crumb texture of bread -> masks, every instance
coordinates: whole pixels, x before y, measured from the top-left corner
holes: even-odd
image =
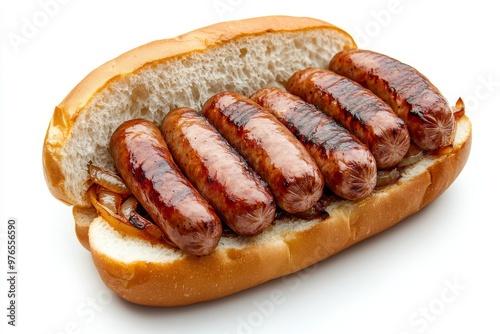
[[[55,197],[72,205],[89,206],[85,193],[90,184],[86,165],[90,163],[114,171],[114,164],[108,151],[110,138],[114,130],[127,119],[143,118],[159,124],[168,111],[177,107],[188,107],[200,110],[204,102],[215,93],[230,90],[248,95],[265,86],[282,86],[293,72],[306,67],[317,67],[326,68],[332,56],[338,51],[356,46],[350,36],[336,27],[321,21],[307,18],[267,17],[219,24],[197,30],[177,38],[153,42],[130,51],[96,69],[81,82],[56,109],[46,135],[43,154],[45,177],[50,190]]]

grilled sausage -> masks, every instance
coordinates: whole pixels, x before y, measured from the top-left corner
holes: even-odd
[[[412,67],[387,56],[367,50],[345,50],[335,55],[330,64],[330,69],[351,79],[370,89],[390,106],[406,123],[412,140],[417,145],[424,150],[435,150],[450,145],[454,133],[455,121],[451,110],[446,100],[435,86],[422,74]]]
[[[290,213],[295,213],[305,211],[311,208],[322,195],[324,181],[320,171],[312,158],[301,143],[271,114],[252,100],[233,92],[225,92],[214,95],[206,102],[202,110],[203,114],[239,153],[247,160],[249,164],[269,185],[278,205],[284,210]]]
[[[324,177],[325,183],[335,194],[350,200],[359,200],[369,195],[376,185],[377,171],[375,159],[368,149],[353,135],[337,123],[330,117],[326,115],[311,104],[288,92],[278,88],[262,88],[251,96],[253,100],[272,112],[274,116],[288,128],[303,144],[317,163]]]
[[[390,107],[370,91],[347,78],[326,70],[309,68],[294,73],[287,82],[287,90],[308,102],[317,106],[324,112],[350,131],[368,147],[375,158],[377,163],[377,167],[382,169],[392,167],[402,160],[410,145],[410,140],[407,128],[403,121],[394,114]]]
[[[199,192],[214,208],[220,219],[228,225],[232,230],[241,235],[252,236],[260,233],[274,221],[276,206],[272,195],[268,187],[256,173],[207,120],[195,110],[188,108],[178,108],[169,112],[165,117],[160,127],[175,162]]]
[[[209,254],[217,245],[222,235],[222,224],[212,208],[200,195],[183,175],[174,162],[160,131],[154,123],[144,120],[129,120],[118,127],[111,137],[110,148],[116,167],[130,190],[164,233],[181,249],[189,253],[200,256]]]

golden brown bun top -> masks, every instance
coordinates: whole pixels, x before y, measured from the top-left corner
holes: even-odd
[[[105,129],[98,135],[104,137],[96,144],[92,143],[76,145],[72,144],[89,135],[91,131],[82,125],[82,129],[74,130],[75,124],[81,119],[90,117],[86,114],[95,114],[104,124],[108,122],[110,117],[99,114],[107,107],[117,109],[116,115],[120,122],[128,118],[143,116],[144,108],[154,109],[148,105],[137,106],[132,103],[131,110],[120,110],[113,105],[106,106],[106,102],[100,102],[104,97],[113,96],[113,91],[108,92],[111,86],[130,79],[131,74],[138,74],[144,68],[155,68],[160,64],[174,62],[184,57],[216,48],[225,48],[228,43],[249,36],[269,35],[278,32],[296,32],[298,36],[309,30],[327,31],[341,41],[329,50],[321,50],[325,43],[317,42],[318,53],[325,53],[324,57],[332,56],[341,49],[357,47],[352,38],[342,30],[328,23],[317,19],[282,16],[270,16],[215,24],[204,28],[198,29],[175,38],[156,41],[137,47],[102,65],[86,76],[55,109],[53,116],[48,128],[43,149],[43,164],[46,181],[51,192],[58,199],[69,204],[88,205],[87,199],[83,195],[88,185],[88,179],[84,174],[83,167],[75,167],[76,164],[84,165],[94,159],[104,167],[112,168],[109,158],[103,159],[99,156],[106,154],[105,142],[116,125],[112,124],[109,129]],[[228,88],[215,83],[210,91],[196,95],[186,103],[188,107],[198,107],[211,93]],[[234,89],[248,94],[260,86],[252,77],[244,78],[239,72],[238,77],[241,81],[248,80],[249,84],[241,83]],[[166,105],[164,111],[145,116],[157,122],[171,108],[175,105],[175,100],[172,105]],[[304,63],[296,66],[326,66],[323,59],[306,59]],[[250,58],[228,53],[232,59],[239,57],[245,62],[256,62]],[[284,62],[297,63],[293,58],[283,60]],[[75,163],[65,162],[71,159],[82,159]],[[286,73],[296,68],[285,69],[284,76],[292,73]],[[131,95],[140,94],[140,90],[132,91]],[[219,60],[214,58],[207,61],[217,62]],[[146,91],[147,94],[157,94],[154,92]],[[207,72],[207,77],[215,74]],[[298,38],[299,44],[305,43]],[[189,82],[182,85],[189,86]],[[82,124],[88,121],[82,120]]]

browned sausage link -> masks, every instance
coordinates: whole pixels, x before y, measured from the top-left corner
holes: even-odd
[[[328,116],[312,105],[304,101],[298,97],[279,88],[263,88],[255,93],[250,97],[255,101],[273,113],[304,145],[316,162],[323,174],[327,186],[336,194],[350,200],[359,200],[369,195],[376,185],[377,171],[375,159],[368,149],[353,135]]]
[[[278,120],[262,107],[248,98],[233,92],[224,92],[211,97],[205,104],[203,108],[203,114],[240,154],[247,160],[249,164],[268,184],[279,206],[289,213],[295,213],[307,210],[313,206],[322,195],[324,183],[322,175],[314,161],[301,143]]]
[[[205,118],[193,109],[185,108],[171,110],[164,118],[161,129],[173,157],[178,166],[201,194],[214,208],[218,215],[232,230],[241,235],[252,236],[260,233],[273,222],[276,210],[274,199],[267,185],[235,150]]]
[[[222,234],[221,222],[211,207],[192,186],[175,164],[159,129],[154,123],[144,120],[130,120],[119,126],[112,136],[110,146],[113,159],[118,170],[128,187],[152,218],[174,244],[186,252],[199,256],[209,254],[217,245]]]
[[[435,86],[424,76],[415,69],[392,58],[375,52],[363,50],[346,50],[334,56],[330,64],[330,69],[348,77],[373,91],[377,95],[392,107],[392,109],[406,122],[411,137],[414,143],[424,150],[434,150],[451,144],[455,123],[453,115],[446,100]]]
[[[410,142],[408,131],[404,122],[395,115],[389,106],[368,90],[351,80],[327,70],[309,68],[295,73],[287,83],[287,90],[308,102],[317,106],[324,112],[350,131],[368,147],[376,160],[378,168],[389,168],[401,161],[409,148]]]

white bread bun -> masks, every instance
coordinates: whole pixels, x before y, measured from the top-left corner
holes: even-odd
[[[439,196],[454,181],[467,161],[471,144],[471,125],[466,115],[459,118],[453,147],[440,155],[428,156],[416,164],[404,168],[402,178],[395,184],[377,189],[372,195],[359,202],[335,201],[325,209],[331,215],[326,219],[305,220],[281,218],[261,235],[254,237],[224,236],[213,253],[203,257],[195,257],[144,239],[124,228],[118,228],[97,216],[86,195],[90,182],[86,167],[89,162],[114,171],[113,161],[108,151],[109,140],[114,130],[126,119],[145,118],[159,124],[168,110],[183,106],[200,109],[207,98],[220,91],[231,90],[248,95],[265,86],[282,86],[294,71],[308,67],[326,68],[334,54],[342,49],[357,47],[351,37],[339,28],[315,19],[276,16],[222,23],[197,30],[177,38],[153,42],[130,51],[94,70],[57,106],[47,132],[43,154],[44,170],[48,186],[55,197],[73,206],[76,233],[81,243],[90,250],[98,272],[107,286],[124,299],[139,304],[165,306],[185,305],[222,297],[305,268],[387,228],[416,212]]]

